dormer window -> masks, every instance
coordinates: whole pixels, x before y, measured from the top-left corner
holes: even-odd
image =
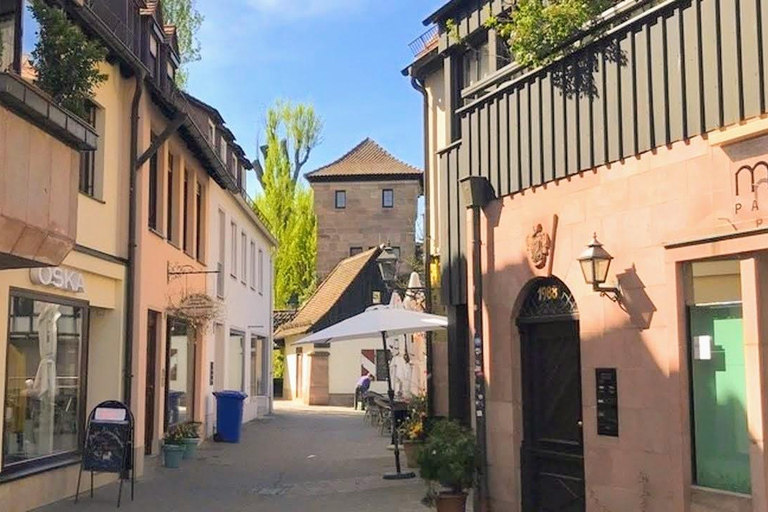
[[[211,120],[209,118],[208,123],[208,134],[209,140],[212,146],[214,146],[215,142],[215,126]]]
[[[227,143],[226,139],[222,136],[220,139],[220,157],[222,161],[226,164],[227,164]]]
[[[167,61],[166,66],[167,76],[170,81],[173,82],[175,81],[176,71],[176,69],[171,61]]]
[[[149,53],[149,65],[150,73],[154,76],[158,76],[158,70],[159,58],[158,60],[159,43],[158,39],[153,35],[150,36]]]

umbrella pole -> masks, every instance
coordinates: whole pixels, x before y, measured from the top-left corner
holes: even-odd
[[[392,383],[389,352],[387,344],[387,335],[386,331],[382,331],[382,342],[387,364],[387,374],[388,394],[390,406],[391,416],[392,443],[394,447],[394,451],[396,468],[396,473],[386,473],[383,478],[389,480],[395,480],[415,478],[415,472],[408,472],[404,473],[401,471],[400,454],[395,413],[395,408],[394,391]]]

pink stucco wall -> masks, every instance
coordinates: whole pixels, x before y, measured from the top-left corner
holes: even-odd
[[[755,360],[765,356],[760,339],[765,317],[757,299],[764,291],[765,260],[758,251],[768,247],[759,209],[754,211],[748,185],[740,182],[740,197],[736,197],[735,173],[742,164],[754,164],[768,155],[768,137],[764,136],[719,148],[700,138],[494,201],[485,209],[482,222],[486,361],[490,488],[493,510],[512,512],[520,510],[520,446],[522,435],[522,417],[519,336],[515,321],[527,285],[536,276],[547,276],[547,269],[537,270],[530,261],[525,239],[539,222],[553,239],[552,273],[568,286],[577,300],[580,322],[587,511],[679,511],[704,510],[691,502],[691,467],[685,317],[681,274],[683,261],[738,254],[743,260],[745,344],[755,344]],[[595,233],[615,258],[608,282],[618,278],[623,291],[623,308],[591,290],[585,283],[577,260]],[[764,369],[756,361],[748,372],[750,432],[755,448],[752,457],[754,510],[765,510],[762,393]],[[617,367],[619,374],[621,436],[617,438],[596,436],[595,369],[599,367]],[[758,206],[768,210],[768,186],[757,191]],[[742,500],[726,510],[752,510],[749,500]],[[556,234],[552,231],[555,214],[559,220]],[[768,178],[768,169],[759,176]]]

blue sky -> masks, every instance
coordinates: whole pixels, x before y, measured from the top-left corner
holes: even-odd
[[[425,31],[422,20],[442,4],[445,0],[197,0],[197,7],[206,18],[201,30],[202,60],[190,65],[189,92],[218,108],[250,158],[254,157],[257,140],[264,140],[262,126],[266,109],[277,99],[312,102],[325,121],[324,142],[313,154],[304,171],[308,171],[335,160],[369,135],[396,156],[421,168],[423,164],[422,97],[399,72],[414,59],[407,44]]]

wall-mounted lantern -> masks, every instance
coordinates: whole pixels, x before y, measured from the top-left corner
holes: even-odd
[[[585,279],[586,283],[592,285],[594,291],[600,292],[602,296],[606,296],[615,302],[619,302],[621,298],[621,290],[617,287],[604,287],[602,286],[607,280],[610,267],[613,257],[604,249],[602,244],[597,240],[596,233],[587,248],[578,259]]]
[[[390,290],[393,289],[396,282],[398,266],[398,258],[393,249],[387,243],[387,246],[383,248],[381,253],[376,260],[382,279]]]

